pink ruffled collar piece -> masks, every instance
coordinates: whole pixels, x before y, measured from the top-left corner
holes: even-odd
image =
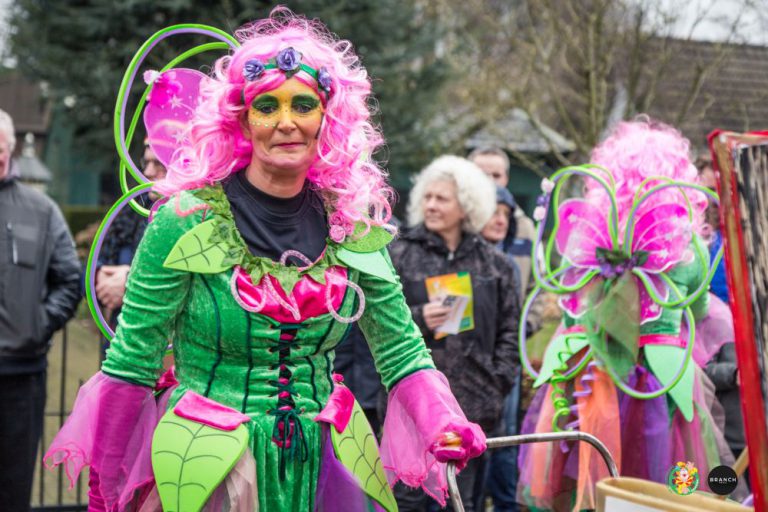
[[[268,274],[264,275],[258,284],[254,285],[249,275],[239,266],[234,269],[232,289],[233,296],[242,307],[248,311],[261,313],[281,322],[298,322],[328,313],[331,308],[335,311],[341,306],[348,283],[346,268],[337,266],[329,267],[325,272],[326,284],[321,284],[308,275],[303,275],[299,280],[290,294],[286,294],[277,279]]]

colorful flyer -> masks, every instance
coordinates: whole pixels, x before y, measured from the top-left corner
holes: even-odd
[[[445,306],[450,306],[451,310],[446,321],[436,329],[434,339],[440,339],[449,335],[474,329],[472,290],[471,278],[469,272],[455,273],[428,277],[425,281],[428,296],[430,301],[442,299]]]

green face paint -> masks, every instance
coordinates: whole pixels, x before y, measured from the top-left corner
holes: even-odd
[[[252,126],[274,128],[281,122],[288,121],[295,123],[319,122],[322,118],[322,106],[319,97],[310,89],[299,81],[288,80],[278,88],[258,96],[252,101],[248,114],[249,122]]]

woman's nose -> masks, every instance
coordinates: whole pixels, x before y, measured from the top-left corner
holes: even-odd
[[[282,109],[280,112],[280,116],[278,122],[277,129],[283,131],[292,131],[296,126],[293,117],[293,115],[290,109]]]

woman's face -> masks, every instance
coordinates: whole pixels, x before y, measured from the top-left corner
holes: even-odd
[[[437,180],[428,184],[421,202],[425,226],[428,230],[441,234],[445,234],[460,231],[465,214],[457,198],[456,186],[452,181],[444,180]]]
[[[495,211],[490,221],[486,224],[480,234],[488,241],[494,243],[502,242],[507,235],[509,228],[509,221],[511,213],[511,208],[507,205],[502,203],[498,203]]]
[[[248,134],[253,147],[252,161],[264,169],[283,171],[305,172],[313,162],[317,154],[317,139],[323,116],[323,108],[319,97],[313,89],[294,78],[290,78],[277,88],[254,97],[248,112]]]

